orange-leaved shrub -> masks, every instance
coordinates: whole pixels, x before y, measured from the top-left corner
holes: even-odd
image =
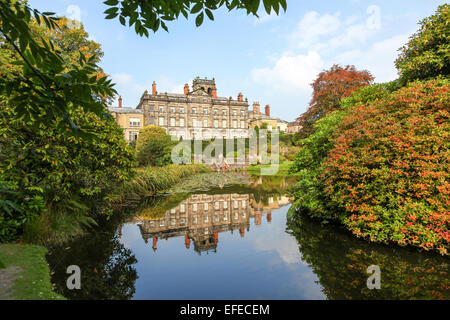
[[[450,230],[450,194],[449,171],[450,149],[450,84],[449,80],[432,80],[424,82],[414,82],[383,99],[365,105],[355,106],[336,127],[334,147],[328,154],[323,166],[324,190],[336,206],[346,213],[340,217],[341,222],[357,236],[380,242],[395,242],[401,245],[415,245],[427,250],[438,250],[443,254],[449,254]]]

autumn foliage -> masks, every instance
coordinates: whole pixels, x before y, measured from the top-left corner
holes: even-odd
[[[308,136],[300,142],[302,147],[291,170],[300,178],[293,190],[298,211],[326,222],[333,221],[343,225],[357,236],[376,242],[415,246],[427,250],[439,251],[443,255],[450,255],[450,185],[449,181],[450,139],[450,95],[448,29],[450,25],[449,5],[439,6],[436,14],[422,21],[420,30],[412,36],[409,43],[404,47],[396,64],[401,78],[391,82],[364,87],[363,80],[358,90],[347,89],[343,94],[349,97],[332,100],[335,90],[329,89],[315,90],[311,109],[300,119],[313,119],[315,123]],[[319,80],[324,77],[323,72],[316,83],[319,87],[326,84]],[[332,80],[327,85],[336,88]]]
[[[450,175],[448,170],[450,127],[449,109],[450,103],[450,82],[434,80],[423,83],[415,83],[392,94],[390,98],[367,105],[356,106],[353,111],[342,120],[336,131],[335,148],[331,150],[324,165],[325,191],[336,205],[348,213],[341,220],[356,235],[383,242],[394,241],[402,245],[411,244],[427,249],[437,249],[443,253],[448,253],[450,238],[450,199]]]
[[[342,67],[338,65],[333,65],[330,69],[320,73],[312,85],[314,91],[312,99],[310,103],[310,107],[298,120],[303,127],[302,131],[300,135],[303,139],[313,132],[313,126],[316,121],[333,111],[338,110],[342,99],[349,96],[357,89],[361,87],[370,85],[374,79],[372,75],[367,70],[359,71],[353,66],[348,66]]]

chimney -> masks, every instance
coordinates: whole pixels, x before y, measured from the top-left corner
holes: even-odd
[[[187,82],[184,87],[184,94],[187,96],[189,93],[189,86]]]
[[[213,86],[211,94],[212,94],[213,99],[217,99],[217,91],[216,86]]]
[[[244,94],[240,93],[238,95],[238,100],[239,102],[243,102],[243,95]]]
[[[260,106],[259,102],[254,102],[253,105],[253,111],[254,115],[258,115],[260,112]]]
[[[157,95],[156,87],[156,83],[157,82],[153,81],[152,88],[152,95],[155,96]]]
[[[265,115],[269,117],[270,117],[270,105],[266,105],[265,108]]]
[[[123,97],[119,96],[118,103],[118,107],[121,108],[122,108],[122,98]]]

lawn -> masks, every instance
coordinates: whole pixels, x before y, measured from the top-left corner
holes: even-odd
[[[45,258],[47,251],[44,247],[32,245],[14,244],[0,244],[0,279],[2,280],[0,286],[0,299],[25,300],[62,300],[66,299],[52,291],[49,267]]]
[[[276,176],[285,176],[289,175],[289,169],[293,162],[285,161],[287,162],[282,162],[279,164],[279,168],[278,173],[274,175]],[[269,164],[267,165],[253,165],[249,167],[248,166],[247,172],[253,175],[260,175],[261,173],[261,168],[268,168],[272,165]]]

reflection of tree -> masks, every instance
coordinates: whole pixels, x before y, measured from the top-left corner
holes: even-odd
[[[297,214],[288,223],[289,232],[296,237],[304,261],[308,263],[318,277],[323,288],[323,291],[329,299],[450,299],[450,283],[449,260],[440,256],[424,253],[420,253],[406,248],[392,247],[371,244],[364,241],[355,239],[352,235],[340,230],[336,230],[336,226],[324,226],[306,217]],[[378,265],[381,270],[381,290],[369,290],[366,286],[368,275],[365,270],[371,265]]]
[[[118,237],[114,235],[114,225],[106,227],[102,226],[101,231],[94,231],[89,237],[81,238],[72,242],[69,249],[62,247],[53,248],[47,258],[51,267],[55,273],[52,277],[52,281],[56,284],[56,291],[69,299],[109,299],[120,300],[131,299],[135,291],[135,282],[137,278],[137,273],[132,265],[138,262],[130,250],[125,248],[119,241]],[[68,275],[65,269],[70,265],[78,265],[81,270],[81,290],[69,290],[66,286],[66,282]]]

